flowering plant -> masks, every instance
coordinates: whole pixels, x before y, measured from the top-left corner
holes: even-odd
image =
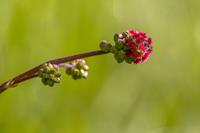
[[[118,33],[114,35],[114,40],[115,44],[113,45],[110,43],[104,40],[100,42],[100,50],[93,51],[65,57],[47,61],[21,74],[5,82],[0,85],[0,93],[1,93],[7,89],[13,87],[22,82],[35,77],[40,77],[43,84],[45,85],[54,86],[55,83],[60,83],[61,72],[59,70],[61,67],[66,69],[66,74],[70,75],[75,80],[88,77],[89,66],[87,65],[85,60],[82,59],[84,58],[99,55],[111,53],[115,56],[114,57],[118,63],[126,62],[130,64],[135,63],[133,64],[138,64],[143,63],[147,61],[152,52],[152,39],[145,34],[147,33],[137,31],[132,29],[130,30],[126,30],[128,31],[122,33]]]

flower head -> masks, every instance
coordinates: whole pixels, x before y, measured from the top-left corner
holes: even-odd
[[[114,53],[116,59],[119,63],[124,61],[124,60],[129,63],[132,63],[139,64],[147,61],[152,52],[152,39],[145,34],[147,33],[137,31],[135,30],[126,30],[128,31],[121,33],[123,34],[115,34],[114,38],[115,42],[115,46],[113,46],[112,53]]]
[[[60,83],[61,72],[60,74],[58,67],[59,66],[49,63],[44,63],[46,64],[42,65],[39,71],[39,75],[38,75],[41,79],[41,80],[44,85],[48,85],[52,87],[54,84],[55,83]]]
[[[66,72],[67,74],[72,76],[72,78],[76,80],[77,79],[86,78],[88,77],[88,73],[89,67],[86,63],[86,61],[82,59],[78,59],[76,60],[75,60],[71,62],[70,63],[65,65],[66,69]]]

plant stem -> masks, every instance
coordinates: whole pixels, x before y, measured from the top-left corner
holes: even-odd
[[[99,55],[106,54],[110,52],[105,52],[102,50],[95,50],[97,51],[92,51],[79,54],[78,54],[71,56],[64,57],[51,60],[45,62],[25,72],[5,82],[0,85],[0,93],[1,93],[8,89],[8,88],[15,87],[20,83],[27,80],[38,76],[38,73],[42,65],[46,64],[44,63],[49,63],[58,65],[62,63],[69,62],[67,61],[72,61],[78,59],[94,56]]]

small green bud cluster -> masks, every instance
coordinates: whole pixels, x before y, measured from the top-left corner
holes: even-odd
[[[103,40],[101,41],[99,46],[101,50],[103,50],[105,52],[111,52],[112,48],[113,48],[112,44],[111,44],[105,40]]]
[[[124,43],[120,41],[123,41],[119,38],[123,38],[123,35],[121,34],[115,34],[114,36],[115,44],[114,46],[108,42],[104,40],[100,42],[100,49],[106,52],[110,52],[113,53],[114,57],[117,61],[118,63],[122,63],[125,59],[126,62],[131,64],[133,62],[133,58],[131,57],[126,56],[126,51],[129,50],[128,46],[122,44]]]
[[[41,66],[39,73],[39,75],[38,75],[41,79],[41,80],[44,85],[48,85],[52,87],[54,84],[55,83],[60,83],[61,72],[60,74],[59,69],[59,67],[50,63],[45,63],[45,64]]]
[[[89,67],[86,63],[86,61],[82,59],[77,59],[79,60],[75,60],[69,63],[70,64],[67,64],[71,66],[69,67],[70,66],[66,67],[66,72],[67,74],[72,76],[73,79],[78,80],[76,79],[86,78],[88,77],[88,73]]]

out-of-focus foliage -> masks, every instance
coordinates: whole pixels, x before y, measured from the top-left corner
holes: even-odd
[[[91,69],[87,80],[74,81],[68,76],[63,75],[61,83],[52,88],[43,85],[38,78],[23,83],[16,88],[11,89],[0,95],[0,133],[199,133],[200,129],[200,28],[200,18],[199,14],[200,0],[84,0],[0,0],[0,81],[2,82],[48,59],[64,56],[91,50],[98,49],[98,43],[103,39],[113,42],[113,33],[120,32],[132,28],[147,32],[154,40],[154,50],[152,55],[147,63],[140,65],[117,64],[111,55],[107,55],[89,58],[87,60]]]

